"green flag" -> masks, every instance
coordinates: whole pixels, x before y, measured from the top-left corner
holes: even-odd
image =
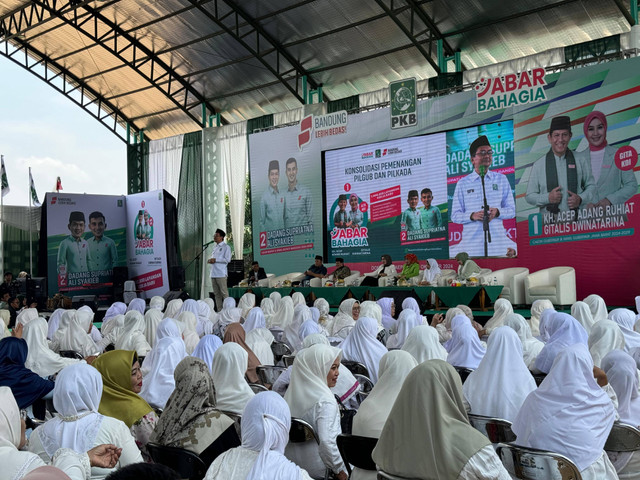
[[[29,169],[30,189],[30,193],[33,205],[36,206],[41,206],[41,204],[38,198],[33,178],[31,174],[31,171]]]
[[[1,194],[3,198],[6,195],[10,192],[6,171],[4,163],[4,159],[2,155],[1,157],[1,169],[0,173],[1,181]]]

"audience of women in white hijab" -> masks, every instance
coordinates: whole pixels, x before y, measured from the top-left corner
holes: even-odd
[[[346,298],[332,307],[325,298],[308,298],[301,292],[263,296],[248,292],[238,299],[227,298],[217,313],[212,300],[137,300],[112,303],[99,325],[90,307],[53,311],[48,320],[32,307],[21,311],[12,332],[0,316],[0,480],[134,478],[146,469],[158,479],[179,477],[155,463],[169,460],[153,456],[153,444],[190,451],[204,462],[207,480],[282,479],[375,479],[378,472],[348,465],[338,449],[338,437],[346,433],[370,439],[375,445],[370,455],[377,468],[400,479],[512,479],[487,436],[469,422],[476,416],[500,419],[510,424],[517,446],[554,452],[570,459],[585,480],[640,479],[640,451],[603,451],[615,422],[640,429],[640,314],[625,308],[608,309],[603,298],[594,294],[574,303],[570,310],[558,311],[549,300],[535,300],[529,311],[515,310],[507,299],[498,298],[485,322],[465,304],[426,316],[420,298],[384,296],[375,301]],[[291,426],[311,429],[310,441],[290,441]],[[433,284],[439,272],[434,267],[425,282]],[[349,409],[356,411],[351,423],[344,421]],[[283,358],[282,348],[292,353]]]

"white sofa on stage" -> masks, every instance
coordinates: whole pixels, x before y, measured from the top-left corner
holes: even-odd
[[[538,299],[548,299],[555,305],[571,305],[576,302],[576,277],[574,267],[560,266],[541,270],[532,273],[525,277],[525,285],[526,303],[529,304]]]
[[[486,284],[493,284],[495,278],[497,285],[503,285],[504,287],[501,293],[500,297],[509,300],[512,305],[522,305],[526,303],[525,288],[524,282],[526,277],[530,273],[528,268],[522,267],[514,267],[494,271],[487,275],[481,276],[481,283]]]

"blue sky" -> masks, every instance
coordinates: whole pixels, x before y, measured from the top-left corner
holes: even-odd
[[[0,154],[4,155],[5,166],[11,191],[3,200],[5,205],[28,205],[28,168],[31,167],[39,199],[43,201],[45,192],[54,190],[56,177],[60,175],[64,193],[126,194],[126,145],[118,137],[78,106],[34,75],[4,57],[0,57]]]

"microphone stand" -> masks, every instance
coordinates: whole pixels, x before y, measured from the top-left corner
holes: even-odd
[[[484,256],[487,257],[488,255],[488,243],[491,243],[491,235],[489,227],[489,215],[490,215],[488,202],[487,201],[485,185],[485,178],[486,172],[484,168],[480,171],[482,172],[481,177],[482,186],[483,194],[483,221],[484,243]]]
[[[215,242],[213,241],[203,244],[201,252],[196,255],[187,265],[183,270],[186,271],[194,262],[200,258],[208,246]]]

